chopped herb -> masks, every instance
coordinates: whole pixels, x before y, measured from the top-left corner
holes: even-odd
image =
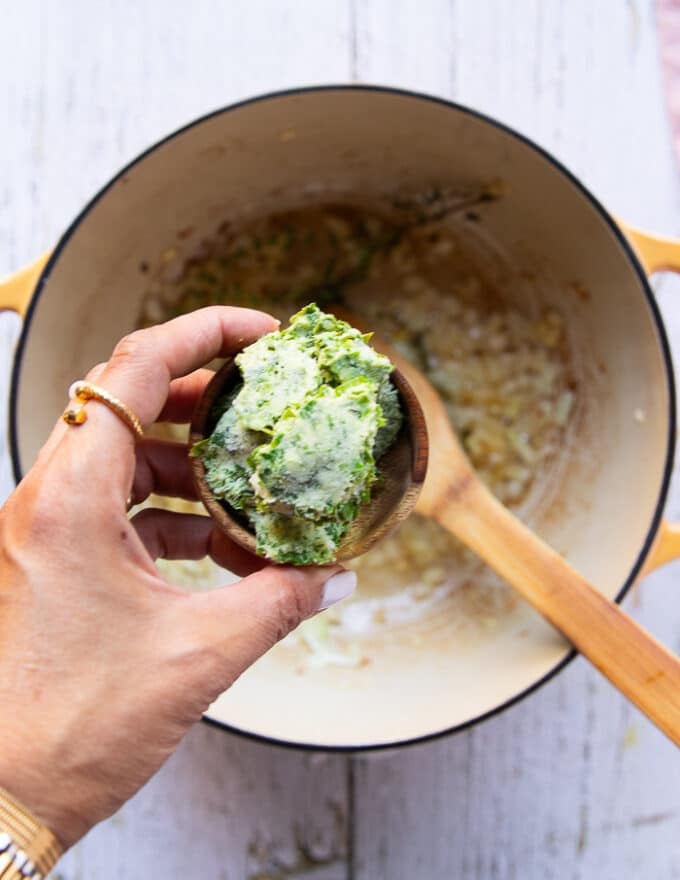
[[[236,359],[243,381],[233,393],[217,403],[213,414],[219,418],[212,435],[192,446],[191,454],[204,460],[207,482],[214,495],[246,515],[256,532],[258,552],[275,561],[296,564],[319,564],[331,561],[344,534],[370,496],[371,486],[377,478],[376,462],[395,440],[402,420],[397,393],[389,378],[392,368],[389,360],[368,346],[366,336],[312,304],[295,314],[287,329],[268,334],[246,348]]]

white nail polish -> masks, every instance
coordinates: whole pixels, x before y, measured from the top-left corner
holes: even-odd
[[[349,596],[354,592],[357,582],[357,575],[352,571],[343,571],[331,577],[324,585],[319,610],[324,610]]]

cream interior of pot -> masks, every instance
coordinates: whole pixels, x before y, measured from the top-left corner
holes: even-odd
[[[668,384],[656,326],[640,281],[619,237],[580,189],[551,161],[518,138],[473,115],[437,102],[389,92],[336,89],[267,98],[218,114],[170,139],[134,165],[89,209],[63,245],[30,320],[19,373],[17,431],[21,467],[26,471],[63,407],[68,384],[109,355],[116,340],[135,326],[149,278],[140,268],[190,253],[191,244],[223,223],[261,215],[288,205],[351,198],[378,200],[395,193],[426,191],[434,185],[464,190],[495,182],[502,196],[481,210],[474,241],[484,241],[525,284],[507,285],[508,296],[529,297],[563,315],[579,380],[578,410],[561,459],[534,504],[523,513],[537,530],[608,596],[616,596],[633,568],[649,530],[662,484],[669,432]],[[242,730],[293,743],[357,747],[404,741],[459,726],[492,711],[534,685],[565,657],[569,646],[522,602],[513,602],[492,618],[473,603],[458,615],[451,607],[437,619],[373,639],[368,662],[350,667],[327,664],[300,666],[282,645],[260,661],[211,707],[208,717]]]

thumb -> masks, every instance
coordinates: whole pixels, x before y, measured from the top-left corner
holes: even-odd
[[[356,585],[356,575],[340,566],[316,567],[268,566],[233,585],[192,597],[199,620],[201,642],[221,654],[229,681],[225,682],[226,687],[269,649],[293,630],[304,620],[351,595]]]

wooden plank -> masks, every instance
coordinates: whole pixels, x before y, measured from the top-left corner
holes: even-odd
[[[243,878],[262,880],[313,876],[319,880],[343,880],[346,874],[347,824],[346,760],[268,747],[200,725],[190,733],[176,754],[143,791],[110,820],[97,828],[63,860],[60,869],[65,880],[88,878],[186,877]]]
[[[303,15],[297,2],[240,2],[160,3],[149,0],[132,4],[75,0],[58,6],[46,0],[30,0],[3,10],[0,42],[0,274],[14,270],[51,245],[88,198],[123,164],[154,140],[203,113],[250,95],[312,81],[348,80],[350,72],[348,3],[308,4]],[[177,754],[143,792],[110,821],[103,824],[65,858],[58,870],[66,880],[151,876],[245,878],[292,877],[302,873],[313,880],[339,880],[346,875],[346,758],[316,758],[257,744],[201,726],[191,733]],[[4,411],[11,350],[17,330],[17,319],[0,315],[0,400]],[[4,495],[12,488],[2,430],[0,488]]]
[[[416,6],[408,0],[359,0],[353,6],[353,74],[360,82],[386,84],[427,92],[446,94],[452,85],[455,71],[455,53],[452,49],[452,42],[455,38],[453,27],[453,4],[448,0],[429,0]]]
[[[511,710],[477,728],[438,743],[378,757],[358,757],[354,763],[354,877],[360,880],[379,877],[472,880],[523,878],[569,878],[680,877],[680,843],[677,832],[680,809],[680,769],[674,747],[580,658],[554,681]],[[556,153],[617,213],[670,234],[678,231],[677,178],[670,151],[660,89],[651,3],[605,4],[487,0],[483,3],[452,3],[454,24],[429,33],[431,67],[418,75],[440,92],[502,119]],[[672,612],[677,574],[670,570],[657,573],[627,601],[626,608],[677,652],[679,615]],[[408,23],[395,14],[384,41],[372,35],[369,65],[357,67],[359,78],[387,68],[398,82],[409,75],[394,70],[393,45],[410,42]],[[675,345],[680,344],[679,280],[665,277],[660,284],[660,301]],[[363,32],[386,10],[381,0],[368,0],[358,8],[359,61],[370,53],[361,43]],[[680,494],[676,488],[668,508],[677,514]],[[451,66],[441,55],[448,44]]]

